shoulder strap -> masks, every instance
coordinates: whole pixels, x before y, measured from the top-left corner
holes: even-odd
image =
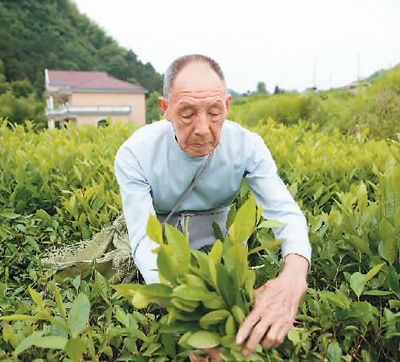
[[[213,157],[214,149],[208,156],[206,161],[202,167],[197,171],[188,187],[186,189],[182,194],[177,201],[175,205],[166,218],[161,225],[165,225],[176,211],[178,208],[191,192],[193,189],[198,180],[207,168],[209,165]]]
[[[183,202],[193,189],[196,183],[200,177],[202,175],[209,165],[213,157],[213,152],[215,151],[212,151],[208,156],[206,161],[202,167],[197,171],[188,187],[186,189],[182,194],[177,201],[175,205],[166,218],[162,224],[163,228],[163,230],[165,225],[176,211],[181,204]],[[136,252],[140,244],[140,240],[137,245],[135,247],[133,251],[133,255],[135,258]]]

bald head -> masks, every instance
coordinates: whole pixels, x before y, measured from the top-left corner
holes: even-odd
[[[225,88],[225,79],[222,71],[219,65],[216,61],[209,57],[203,55],[197,54],[192,54],[190,55],[182,56],[171,63],[166,72],[164,76],[163,97],[168,100],[174,83],[179,73],[190,64],[197,63],[201,63],[211,69],[216,75]],[[196,77],[196,74],[193,74],[193,77]]]

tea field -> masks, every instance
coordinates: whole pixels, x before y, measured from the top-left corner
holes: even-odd
[[[87,239],[116,219],[122,209],[118,186],[113,171],[114,156],[119,146],[136,128],[117,123],[105,128],[86,127],[35,131],[33,123],[13,126],[2,120],[0,124],[0,361],[184,361],[191,350],[217,344],[228,361],[240,359],[230,340],[243,316],[229,301],[231,297],[220,282],[221,295],[212,294],[213,272],[221,281],[229,271],[231,280],[238,281],[243,306],[251,302],[253,288],[278,274],[281,264],[278,246],[272,239],[268,224],[256,217],[256,209],[245,183],[239,189],[229,222],[234,225],[234,234],[207,253],[192,253],[199,269],[185,280],[204,289],[204,294],[182,301],[182,286],[176,286],[176,276],[167,268],[163,268],[164,279],[175,285],[161,287],[152,293],[140,286],[111,286],[94,264],[89,270],[73,277],[62,277],[41,265],[40,259],[46,251]],[[312,124],[301,122],[287,126],[269,119],[251,127],[264,138],[276,161],[280,175],[301,207],[309,223],[309,234],[313,249],[312,265],[308,280],[309,288],[299,308],[295,326],[279,348],[267,352],[259,350],[250,360],[275,361],[400,361],[400,143],[396,140],[368,139],[367,132],[345,136],[337,130],[322,131]],[[171,229],[166,234],[165,254],[184,243],[184,236]],[[200,310],[200,304],[210,313],[217,309],[221,311],[195,323],[187,316]],[[248,248],[233,249],[238,234],[249,239]],[[149,233],[163,244],[156,221],[149,226]],[[215,268],[206,275],[202,263],[211,259]],[[239,254],[241,258],[235,261],[240,268],[229,268],[230,258]],[[185,249],[181,256],[190,263],[190,250]],[[139,292],[132,298],[132,288]]]

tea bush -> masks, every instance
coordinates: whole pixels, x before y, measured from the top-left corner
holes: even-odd
[[[134,131],[135,127],[115,124],[105,128],[86,127],[35,131],[30,123],[12,127],[3,121],[0,127],[0,252],[2,260],[0,264],[0,361],[84,360],[103,361],[183,361],[197,344],[197,338],[179,340],[188,326],[178,318],[172,323],[171,310],[194,307],[193,301],[175,300],[166,311],[160,304],[168,305],[168,300],[155,303],[131,304],[111,287],[95,267],[73,278],[62,278],[41,266],[40,257],[45,250],[88,238],[102,227],[111,223],[122,210],[117,183],[113,174],[114,155],[120,144]],[[288,127],[269,119],[253,127],[266,141],[278,165],[279,172],[308,219],[313,256],[308,290],[300,306],[295,326],[281,347],[268,352],[257,351],[262,361],[395,361],[400,359],[400,261],[400,144],[393,140],[368,140],[364,131],[345,137],[338,129],[323,133],[316,127],[303,122]],[[246,269],[255,273],[254,287],[277,275],[282,265],[278,249],[268,229],[259,228],[252,231],[246,252]],[[230,315],[234,317],[233,306],[228,304],[223,308],[224,322],[217,326],[194,323],[197,331],[203,326],[223,339]],[[243,182],[232,210],[233,214],[248,202],[248,186]],[[211,255],[194,252],[197,267]],[[195,281],[203,275],[189,274],[187,283]],[[236,351],[223,350],[228,361]],[[238,327],[238,321],[228,324],[229,332]],[[180,287],[169,280],[171,289]],[[237,232],[247,228],[242,224]]]

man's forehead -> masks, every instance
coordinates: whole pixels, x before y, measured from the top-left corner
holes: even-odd
[[[207,102],[211,102],[222,101],[225,99],[225,90],[217,88],[204,89],[184,88],[186,89],[181,89],[173,93],[173,95],[177,103],[194,101],[203,100]]]

